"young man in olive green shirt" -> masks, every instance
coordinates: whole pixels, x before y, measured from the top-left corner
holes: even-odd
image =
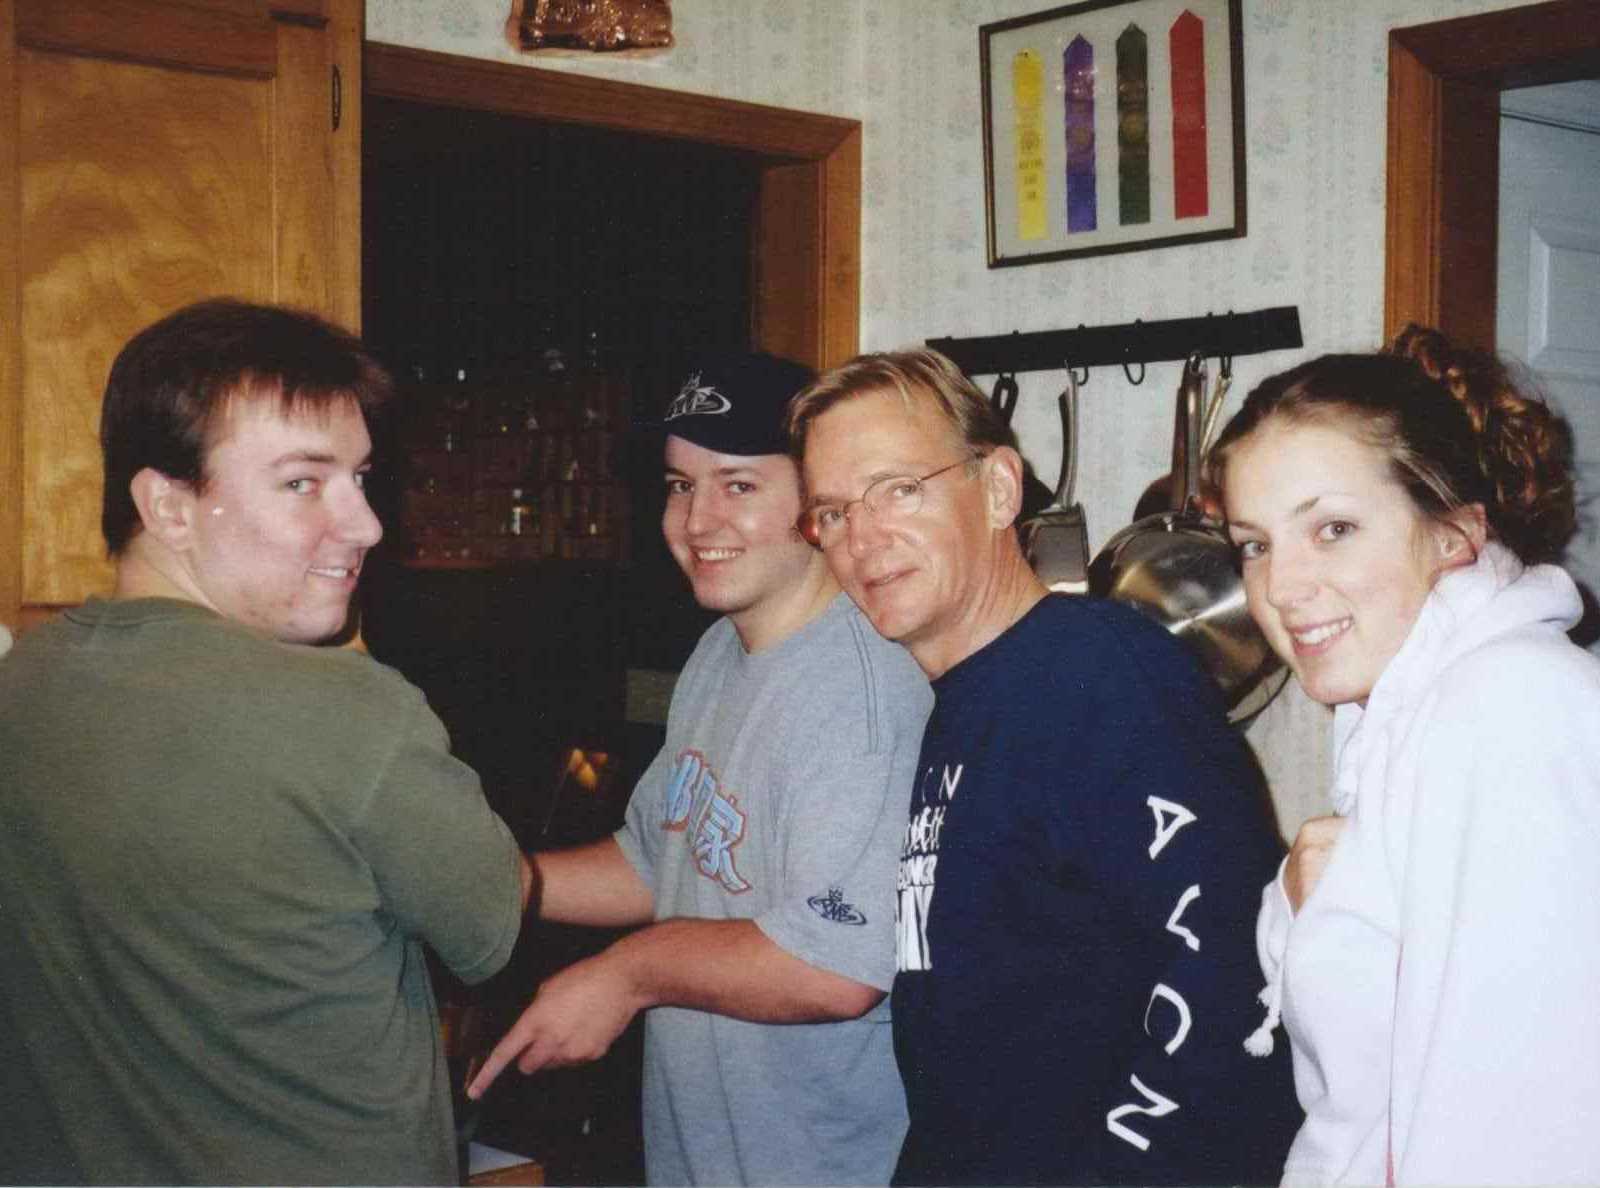
[[[448,1084],[422,946],[469,982],[492,975],[509,958],[531,882],[529,868],[416,688],[359,652],[311,647],[342,628],[364,555],[381,533],[362,492],[371,448],[366,419],[388,395],[388,379],[354,339],[308,315],[229,301],[183,309],[135,337],[114,364],[103,407],[104,533],[118,573],[112,598],[92,600],[26,635],[0,666],[0,1082],[0,1182],[455,1183],[458,1177]]]

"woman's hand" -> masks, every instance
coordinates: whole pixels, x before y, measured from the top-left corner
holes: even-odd
[[[1320,880],[1332,851],[1346,823],[1344,818],[1336,816],[1320,816],[1306,821],[1300,830],[1290,851],[1284,871],[1284,886],[1292,909],[1297,914]]]

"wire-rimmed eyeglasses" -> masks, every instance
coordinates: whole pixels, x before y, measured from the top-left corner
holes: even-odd
[[[818,549],[829,550],[845,538],[853,508],[859,503],[880,520],[900,520],[916,514],[923,504],[924,485],[930,480],[979,459],[980,455],[969,455],[921,476],[895,475],[883,477],[868,485],[859,498],[843,504],[821,503],[806,508],[796,522],[797,529],[805,540]]]

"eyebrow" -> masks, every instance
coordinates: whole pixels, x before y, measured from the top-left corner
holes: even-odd
[[[907,477],[914,477],[921,467],[917,466],[897,466],[881,469],[868,475],[863,489],[888,478]],[[811,494],[805,500],[803,506],[810,507],[826,504],[854,502],[860,495],[848,497],[822,494]]]
[[[1290,517],[1297,517],[1313,509],[1328,493],[1325,493],[1309,497],[1293,507],[1290,512]],[[1239,518],[1229,518],[1228,523],[1229,527],[1236,527],[1249,530],[1259,531],[1258,526],[1247,520]]]
[[[761,472],[757,467],[748,465],[718,467],[712,472],[714,477],[729,477],[739,475],[752,475],[761,478]],[[692,477],[687,472],[672,466],[665,466],[664,471],[664,477],[670,477],[674,476],[688,479]]]
[[[852,501],[859,496],[849,498],[824,494],[808,494],[803,501],[803,507],[807,508],[831,504],[843,504]],[[876,482],[878,478],[871,478],[868,483]]]
[[[280,455],[272,461],[271,466],[275,468],[291,465],[313,464],[318,465],[339,465],[339,458],[331,453],[309,450],[296,450]],[[369,452],[356,464],[358,468],[371,465],[372,456]]]
[[[276,466],[307,463],[324,464],[330,465],[338,461],[332,454],[308,450],[298,450],[286,453],[275,458],[272,464]]]

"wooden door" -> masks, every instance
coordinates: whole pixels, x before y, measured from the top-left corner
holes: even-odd
[[[0,0],[0,210],[0,529],[0,621],[15,625],[109,588],[112,574],[100,533],[99,402],[111,360],[130,335],[167,312],[206,296],[225,295],[295,304],[359,329],[359,180],[361,0]]]

